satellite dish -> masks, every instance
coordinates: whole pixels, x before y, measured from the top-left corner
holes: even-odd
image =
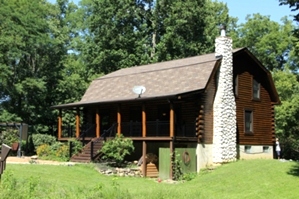
[[[134,86],[132,90],[133,90],[134,93],[138,95],[138,97],[140,97],[142,93],[143,94],[146,90],[147,89],[143,86]]]

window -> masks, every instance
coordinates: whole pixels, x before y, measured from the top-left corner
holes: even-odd
[[[245,153],[250,153],[251,151],[251,146],[246,145],[244,148],[245,148]]]
[[[253,133],[253,112],[250,110],[245,110],[245,133]]]
[[[253,99],[260,99],[260,84],[257,80],[253,79]]]
[[[269,153],[269,146],[263,146],[263,152],[265,153]]]

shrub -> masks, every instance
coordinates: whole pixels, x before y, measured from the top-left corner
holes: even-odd
[[[189,181],[190,181],[196,178],[198,175],[196,172],[190,172],[188,173],[184,173],[182,179],[182,180]]]
[[[39,146],[36,151],[38,156],[42,159],[50,160],[63,161],[68,161],[69,159],[69,148],[67,144],[64,144],[59,142],[55,142],[55,143],[51,145],[45,144]]]
[[[114,160],[117,164],[121,164],[124,160],[125,156],[131,154],[134,150],[133,142],[132,140],[128,138],[124,138],[123,134],[119,136],[116,136],[115,138],[104,143],[104,144],[101,150],[99,151],[103,153],[103,159],[110,159]]]
[[[36,150],[38,156],[42,157],[43,156],[50,156],[51,154],[51,149],[50,145],[46,144],[41,144],[43,145],[38,146]]]
[[[60,146],[57,150],[55,154],[58,159],[59,157],[59,161],[60,160],[68,161],[69,159],[69,148],[68,146],[64,144],[65,145]]]
[[[83,145],[81,141],[80,140],[76,140],[75,138],[68,140],[68,146],[70,146],[70,141],[72,144],[72,154],[77,154],[82,151],[83,147]]]
[[[10,146],[15,142],[19,142],[19,131],[15,129],[11,129],[9,127],[6,131],[2,131],[2,133],[0,135],[0,144],[2,144],[2,143],[7,145]]]
[[[56,142],[56,137],[50,135],[44,134],[34,134],[32,135],[32,139],[34,146],[35,150],[40,146],[44,144],[52,145],[53,144]]]

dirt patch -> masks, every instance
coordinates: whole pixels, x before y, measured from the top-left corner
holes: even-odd
[[[74,165],[74,163],[72,162],[62,162],[47,160],[42,160],[30,157],[19,157],[11,156],[7,158],[6,162],[10,164],[40,164],[57,165]]]

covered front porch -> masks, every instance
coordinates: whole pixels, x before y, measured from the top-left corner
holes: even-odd
[[[186,98],[178,97],[170,99],[166,98],[150,100],[138,99],[114,103],[82,104],[70,107],[56,107],[59,109],[58,122],[58,140],[65,141],[74,138],[93,143],[94,138],[105,139],[109,139],[119,135],[131,138],[139,147],[134,156],[135,160],[141,157],[143,162],[146,162],[146,154],[154,152],[159,153],[159,148],[168,148],[170,153],[173,154],[176,147],[185,147],[196,144],[201,137],[203,129],[203,107],[197,102],[192,99],[199,96],[197,95]],[[75,117],[74,124],[65,124],[63,121],[63,113],[67,111],[73,112]],[[143,172],[146,172],[146,165],[144,164]],[[172,168],[170,168],[170,173],[172,176]],[[172,156],[168,161],[172,162]],[[94,154],[93,148],[91,153]],[[143,173],[144,177],[147,174]]]
[[[108,137],[113,137],[121,134],[134,140],[158,140],[162,139],[164,140],[181,139],[197,141],[198,123],[196,115],[196,107],[189,105],[185,103],[162,100],[157,100],[159,101],[134,103],[130,102],[114,104],[96,104],[85,106],[69,107],[59,108],[58,122],[58,126],[57,130],[58,134],[58,140],[63,141],[72,138],[90,140],[91,138]],[[75,117],[75,122],[71,124],[62,122],[64,108],[73,112]]]

